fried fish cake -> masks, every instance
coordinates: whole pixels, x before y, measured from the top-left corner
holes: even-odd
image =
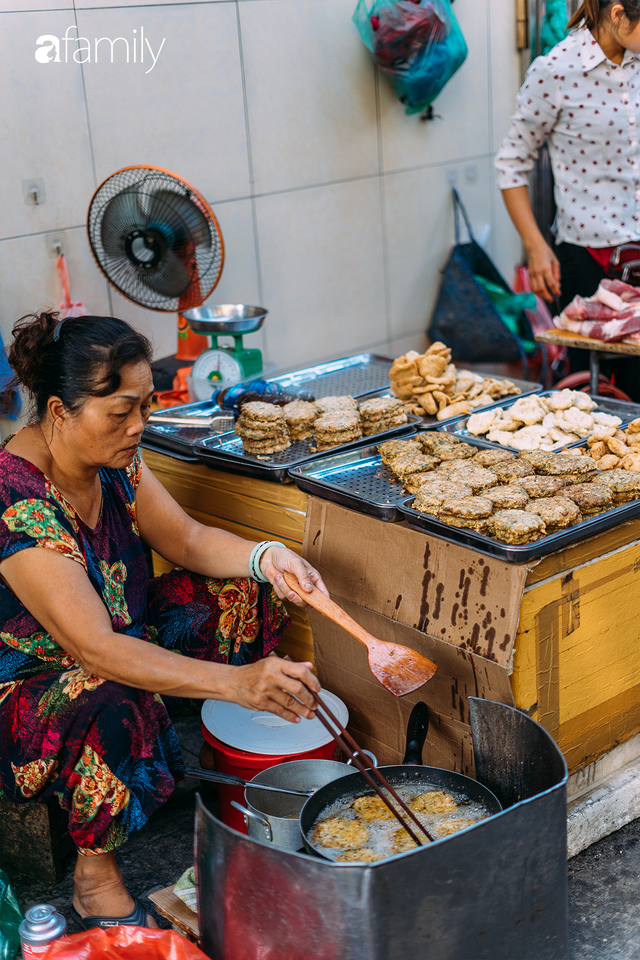
[[[439,455],[439,450],[461,444],[460,440],[452,434],[445,432],[429,431],[425,431],[418,434],[417,438],[421,444],[424,452],[434,455]]]
[[[417,845],[406,830],[404,828],[400,828],[394,833],[393,838],[392,849],[394,854],[405,852],[412,849],[416,849]],[[423,842],[428,843],[427,838],[425,837]]]
[[[540,517],[543,521],[549,533],[568,527],[582,519],[580,511],[576,504],[568,498],[558,496],[554,496],[530,501],[525,510]]]
[[[562,496],[572,500],[578,507],[584,517],[592,516],[610,509],[615,505],[612,491],[606,484],[597,482],[575,484],[567,487]]]
[[[491,467],[496,464],[510,461],[515,459],[515,454],[506,450],[499,450],[483,449],[474,454],[473,461],[480,466],[485,467]]]
[[[377,421],[391,419],[401,414],[404,414],[404,408],[401,400],[391,397],[379,397],[361,402],[358,409],[361,417],[365,420]]]
[[[406,492],[415,494],[424,485],[431,482],[433,478],[433,472],[421,472],[416,474],[411,474],[403,480],[403,488]]]
[[[529,451],[525,450],[518,453],[518,458],[531,464],[534,468],[540,464],[544,464],[548,461],[553,458],[554,454],[547,451],[533,450]]]
[[[443,791],[429,791],[416,797],[410,804],[412,810],[417,814],[430,815],[445,813],[456,808],[457,804],[453,796]]]
[[[462,462],[458,461],[450,469],[446,471],[449,478],[453,480],[459,480],[471,487],[474,493],[481,493],[487,489],[493,487],[498,483],[498,479],[496,475],[493,471],[466,461]]]
[[[492,533],[495,538],[508,544],[515,545],[530,543],[535,541],[546,535],[545,523],[540,516],[521,510],[502,510],[495,513],[492,519]]]
[[[427,472],[434,469],[437,464],[434,464],[434,457],[421,453],[412,452],[395,458],[389,465],[391,470],[398,478],[403,479],[413,473]]]
[[[419,489],[413,504],[413,508],[424,513],[436,515],[441,505],[446,498],[468,497],[472,496],[472,489],[463,484],[446,481],[442,481],[438,483],[426,483]]]
[[[633,471],[628,471],[617,469],[613,469],[608,471],[600,473],[598,479],[598,484],[604,484],[611,490],[615,503],[628,502],[632,500],[640,498],[640,473]]]
[[[358,820],[335,817],[331,817],[316,824],[313,833],[313,839],[315,843],[321,846],[348,850],[361,847],[369,840],[369,833],[365,824]]]
[[[436,830],[438,837],[441,838],[451,835],[478,822],[478,821],[471,818],[461,818],[459,819],[455,819],[443,821],[437,825]]]
[[[536,476],[519,477],[513,480],[513,485],[519,487],[524,490],[530,499],[536,499],[546,497],[550,497],[554,495],[564,488],[565,484],[563,478],[552,476]]]
[[[461,442],[457,444],[444,444],[436,447],[438,456],[443,460],[462,460],[471,459],[475,453],[476,448],[466,443]]]
[[[422,447],[418,440],[412,438],[407,440],[389,440],[379,445],[378,448],[383,463],[389,464],[397,457],[405,454],[422,452]]]
[[[386,820],[395,818],[392,813],[379,796],[362,796],[355,799],[351,806],[361,819],[366,820],[377,820],[381,819]]]
[[[370,863],[377,862],[384,858],[380,855],[376,854],[373,850],[365,848],[348,850],[340,855],[336,858],[336,862],[355,862]]]
[[[350,395],[344,395],[340,396],[327,396],[317,400],[314,402],[319,414],[324,414],[329,412],[342,411],[348,411],[357,412],[357,401]]]
[[[261,401],[250,401],[242,405],[241,412],[241,418],[246,421],[279,421],[284,422],[284,414],[283,409],[279,406]]]
[[[287,426],[291,431],[298,430],[311,426],[319,414],[315,403],[298,400],[286,404],[282,407]]]
[[[448,517],[470,520],[476,520],[485,519],[491,515],[493,511],[493,505],[490,499],[479,496],[471,496],[464,498],[445,498],[440,506],[439,514],[442,519],[446,521]]]
[[[543,475],[564,477],[568,475],[576,475],[594,473],[594,461],[589,457],[575,456],[564,454],[556,454],[542,462],[535,464],[536,473]]]
[[[523,509],[529,501],[529,496],[523,489],[514,483],[510,485],[500,485],[492,487],[484,491],[482,495],[485,498],[491,500],[495,510],[514,509]]]
[[[500,483],[507,484],[511,484],[516,478],[535,475],[534,467],[524,459],[515,459],[510,461],[498,463],[493,466],[492,470],[496,475]]]
[[[387,418],[382,420],[363,420],[362,423],[363,432],[365,436],[371,436],[403,425],[407,423],[407,415],[404,409],[401,413],[391,418]]]

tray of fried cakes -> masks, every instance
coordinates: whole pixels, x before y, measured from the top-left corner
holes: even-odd
[[[433,431],[417,433],[423,452],[433,459],[427,469],[404,467],[403,485],[408,496],[398,504],[398,509],[412,527],[513,563],[525,563],[587,538],[640,515],[640,423],[638,419],[623,445],[630,451],[609,469],[599,469],[601,448],[592,457],[589,452],[598,441],[560,452],[535,450],[518,452],[488,448],[474,439],[463,441],[451,434]],[[616,440],[621,431],[615,431],[610,440]]]
[[[640,416],[640,405],[615,399],[589,395],[579,391],[563,389],[546,391],[523,397],[510,397],[490,407],[442,425],[438,428],[464,440],[475,438],[489,446],[520,452],[536,450],[551,452],[578,446],[589,438],[606,434],[610,429],[614,432],[624,422]]]
[[[418,458],[422,457],[422,449],[414,430],[403,434],[401,438],[385,440],[381,443],[326,455],[319,459],[301,464],[290,470],[290,476],[299,488],[305,492],[376,517],[385,521],[396,522],[404,519],[398,508],[398,503],[407,497],[400,476],[392,472],[385,458],[388,454],[403,454],[408,457]]]
[[[277,482],[290,481],[289,471],[300,464],[317,459],[331,451],[354,449],[372,442],[410,432],[419,421],[419,417],[406,414],[401,402],[389,394],[359,400],[351,396],[326,396],[313,402],[299,400],[280,406],[257,401],[243,404],[234,430],[220,436],[204,438],[194,447],[198,455],[210,467]]]

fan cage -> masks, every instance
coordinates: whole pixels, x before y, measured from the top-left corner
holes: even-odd
[[[87,221],[88,238],[92,252],[98,266],[109,282],[125,297],[138,305],[162,312],[184,311],[201,305],[211,293],[219,281],[224,262],[224,244],[217,220],[210,206],[198,191],[186,181],[174,174],[161,168],[149,166],[137,166],[123,169],[108,177],[97,189],[90,203]],[[122,251],[115,255],[107,250],[103,241],[103,224],[114,199],[128,196],[141,214],[140,230],[149,228],[153,208],[164,205],[158,201],[158,195],[169,200],[170,220],[182,226],[182,235],[172,247],[173,254],[179,259],[195,261],[197,281],[179,285],[184,289],[168,293],[154,289],[149,283],[158,277],[158,270],[143,271],[128,258],[124,245],[125,232],[129,232],[135,225],[132,219],[123,225]],[[181,215],[186,201],[191,207],[191,222],[195,217],[207,233],[194,238],[192,225]],[[171,203],[170,194],[175,194],[175,204]]]

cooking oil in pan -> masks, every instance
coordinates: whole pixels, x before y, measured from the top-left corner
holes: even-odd
[[[358,851],[362,851],[366,859],[385,859],[415,847],[409,835],[403,831],[395,817],[388,819],[365,819],[352,807],[355,798],[339,799],[327,807],[316,821],[310,833],[312,840],[317,826],[332,817],[356,822],[367,829],[368,839],[362,841],[362,830],[358,831],[361,843],[350,845],[348,829],[340,847],[322,846],[323,854],[333,861],[341,860],[358,861]],[[409,805],[418,819],[435,839],[440,839],[490,816],[489,811],[482,803],[469,801],[465,795],[433,788],[426,790],[424,784],[417,783],[413,785],[394,785],[395,790],[405,803]],[[425,801],[414,809],[412,805],[418,797],[424,797]],[[362,793],[358,797],[375,798],[375,794],[371,791]],[[414,833],[419,829],[411,823]]]

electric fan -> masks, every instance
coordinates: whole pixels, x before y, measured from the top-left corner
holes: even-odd
[[[203,197],[187,182],[173,173],[155,166],[132,166],[114,173],[97,188],[89,207],[87,225],[90,246],[97,264],[108,280],[120,293],[138,305],[162,312],[178,312],[178,359],[194,360],[207,345],[207,340],[193,332],[182,315],[184,311],[200,306],[217,285],[223,268],[224,248],[222,236],[215,215]]]

